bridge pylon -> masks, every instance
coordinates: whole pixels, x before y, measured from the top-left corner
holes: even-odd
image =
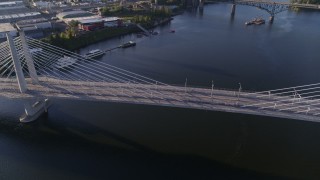
[[[13,62],[16,75],[17,80],[19,87],[19,89],[21,93],[25,93],[27,90],[27,85],[23,72],[21,65],[20,59],[19,59],[17,50],[12,37],[9,33],[6,34],[7,38],[7,42],[9,47],[10,52]]]
[[[32,83],[36,84],[39,83],[38,77],[37,74],[34,63],[33,57],[30,52],[29,46],[28,46],[24,31],[19,31],[20,38],[23,50],[23,54],[24,54],[26,60],[29,73],[32,80]]]
[[[237,4],[232,4],[231,11],[231,15],[234,16],[235,15],[236,5]]]

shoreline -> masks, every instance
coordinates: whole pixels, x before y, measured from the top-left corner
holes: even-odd
[[[90,45],[110,39],[130,34],[135,33],[141,32],[143,31],[136,26],[134,25],[130,25],[132,26],[125,27],[105,28],[100,30],[89,32],[86,34],[82,35],[78,37],[67,39],[58,38],[54,40],[50,40],[49,37],[42,39],[42,41],[46,42],[59,47],[64,48],[71,51],[77,51],[81,49]],[[183,13],[183,11],[181,11],[167,18],[165,18],[161,20],[153,22],[153,25],[144,24],[140,24],[146,29],[149,30],[154,28],[165,24],[171,22],[172,19],[173,21],[173,17],[179,15]]]

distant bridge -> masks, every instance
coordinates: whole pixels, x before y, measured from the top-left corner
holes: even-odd
[[[315,9],[320,10],[320,6],[315,4],[301,4],[295,3],[279,2],[260,0],[235,0],[234,3],[234,4],[245,5],[256,7],[264,10],[268,12],[271,16],[272,17],[274,17],[274,15],[287,10],[291,8],[304,8]]]
[[[256,7],[263,10],[267,11],[270,15],[270,22],[273,22],[274,18],[275,15],[281,12],[288,10],[292,8],[304,8],[309,9],[320,10],[320,5],[314,4],[303,4],[295,3],[283,2],[279,2],[267,0],[233,0],[227,2],[232,3],[231,14],[232,15],[234,15],[236,10],[236,5],[243,5]],[[218,1],[202,0],[198,0],[199,2],[199,7],[203,9],[203,4],[204,2],[208,3],[213,2],[211,3],[215,3]]]
[[[241,83],[238,90],[227,90],[215,88],[213,82],[211,88],[199,88],[189,87],[186,80],[185,86],[172,86],[113,66],[101,61],[90,59],[86,57],[40,41],[31,38],[25,37],[22,31],[20,37],[13,38],[8,35],[8,40],[0,44],[0,96],[9,98],[26,99],[38,102],[31,104],[25,104],[26,112],[22,121],[29,121],[35,119],[46,107],[46,103],[41,99],[53,98],[76,99],[82,100],[116,102],[187,108],[188,108],[258,115],[320,122],[320,83],[287,88],[250,93],[242,90]],[[76,63],[63,68],[56,66],[59,58],[68,57],[76,59]]]

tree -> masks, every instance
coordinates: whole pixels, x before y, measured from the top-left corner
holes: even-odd
[[[78,26],[80,23],[79,21],[71,20],[69,23],[70,28],[67,30],[69,31],[68,34],[70,37],[68,38],[75,37],[76,37],[78,33]]]

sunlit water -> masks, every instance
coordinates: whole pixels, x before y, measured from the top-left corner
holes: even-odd
[[[163,107],[96,102],[53,100],[53,104],[47,116],[32,124],[19,124],[17,120],[23,109],[23,101],[0,98],[0,179],[161,179],[210,179],[223,177],[227,179],[244,178],[290,178],[317,179],[320,175],[320,127],[318,123],[234,114]],[[319,46],[320,42],[320,12],[298,12],[287,11],[277,15],[273,25],[266,24],[261,26],[245,26],[244,22],[258,16],[268,19],[268,13],[252,7],[237,6],[235,18],[230,18],[230,5],[224,4],[206,5],[202,15],[195,11],[190,11],[178,16],[169,24],[155,29],[160,34],[149,38],[137,38],[134,34],[106,41],[81,49],[83,54],[95,48],[108,49],[130,40],[138,42],[136,47],[116,50],[105,55],[102,60],[109,63],[163,82],[173,84],[184,84],[187,77],[189,86],[210,86],[213,79],[216,87],[237,89],[240,81],[243,88],[249,90],[265,90],[318,82],[320,62]],[[171,28],[177,32],[170,33]]]

